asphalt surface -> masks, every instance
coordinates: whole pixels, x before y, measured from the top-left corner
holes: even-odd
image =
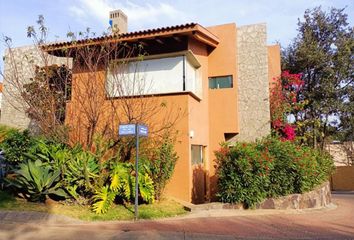
[[[24,220],[19,213],[17,219],[8,214],[0,220],[0,239],[52,239],[136,239],[196,239],[354,239],[354,193],[350,194],[333,194],[333,203],[338,207],[331,207],[323,209],[296,211],[255,210],[251,211],[230,210],[224,211],[204,211],[180,218],[150,221],[126,222],[110,222],[88,223],[77,221],[67,221],[67,219],[46,217],[49,219],[40,218],[36,221],[30,218]]]

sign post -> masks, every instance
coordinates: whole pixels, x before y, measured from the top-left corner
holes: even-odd
[[[138,204],[139,184],[138,180],[139,178],[138,173],[139,153],[139,136],[143,136],[147,137],[148,135],[148,127],[144,125],[134,124],[121,124],[123,125],[119,125],[119,136],[135,136],[136,140],[136,149],[135,170],[135,207],[134,205],[135,220],[138,220]]]
[[[136,123],[135,128],[136,146],[136,151],[135,168],[135,207],[134,205],[135,220],[138,220],[138,195],[139,191],[138,176],[138,170],[139,152],[139,137],[138,130],[138,126]]]

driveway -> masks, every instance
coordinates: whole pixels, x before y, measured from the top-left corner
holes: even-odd
[[[294,211],[261,211],[257,210],[251,211],[238,211],[232,210],[212,212],[201,212],[182,218],[153,221],[125,222],[83,223],[43,223],[39,224],[34,222],[25,223],[0,221],[0,239],[86,239],[180,239],[354,239],[354,194],[346,194],[333,194],[333,201],[338,207],[316,210]]]

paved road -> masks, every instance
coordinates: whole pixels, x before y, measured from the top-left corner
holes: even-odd
[[[67,222],[64,225],[57,221],[49,221],[41,224],[31,223],[12,223],[0,220],[0,239],[86,239],[166,239],[284,239],[354,239],[354,194],[334,194],[333,199],[338,208],[304,211],[253,211],[242,211],[234,212],[228,215],[236,215],[225,217],[226,212],[209,212],[208,214],[202,213],[185,218],[154,221],[93,223]],[[224,215],[223,217],[205,217],[209,215],[217,216]]]

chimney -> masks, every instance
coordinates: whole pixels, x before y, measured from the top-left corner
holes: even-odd
[[[120,10],[109,11],[109,23],[111,27],[112,31],[112,34],[118,34],[127,33],[127,16]]]

